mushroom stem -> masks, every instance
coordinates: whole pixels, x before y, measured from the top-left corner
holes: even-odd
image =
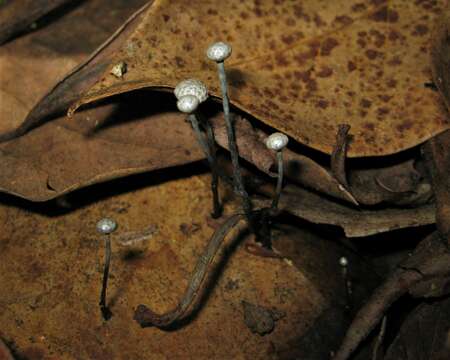
[[[217,151],[213,129],[209,121],[205,121],[205,123],[207,138],[208,143],[212,159],[213,159],[213,165],[211,165],[212,177],[211,182],[211,186],[213,197],[213,213],[211,214],[212,218],[218,218],[222,215],[222,210],[219,199],[218,185],[219,179],[219,175],[217,169],[216,170],[217,164]]]
[[[272,202],[271,209],[277,209],[278,207],[279,200],[281,195],[283,179],[283,174],[284,170],[283,165],[283,157],[282,150],[278,151],[277,152],[278,174],[277,180],[276,191]]]
[[[239,163],[239,155],[235,135],[230,112],[227,84],[224,62],[222,60],[221,62],[217,62],[219,78],[223,101],[223,107],[227,133],[233,169],[233,179],[235,191],[241,198],[243,209],[248,221],[250,227],[252,227],[252,218],[251,213],[252,209],[252,205],[248,194],[245,190],[241,173]]]
[[[214,218],[218,218],[221,216],[222,210],[219,199],[218,186],[218,182],[217,161],[215,151],[214,139],[210,125],[207,129],[208,144],[204,139],[201,131],[199,126],[199,122],[196,114],[192,112],[188,117],[194,130],[194,132],[201,147],[207,158],[212,174],[211,187],[213,198],[213,211],[211,215]]]
[[[349,280],[348,269],[348,260],[346,257],[342,257],[339,259],[339,263],[341,267],[341,271],[342,277],[344,283],[346,299],[346,308],[348,311],[351,307],[351,302],[352,286],[350,278]]]
[[[99,304],[104,320],[108,320],[112,315],[109,309],[106,304],[106,296],[107,284],[109,275],[109,271],[111,256],[111,242],[110,235],[104,235],[105,245],[105,259],[103,275],[102,287]]]

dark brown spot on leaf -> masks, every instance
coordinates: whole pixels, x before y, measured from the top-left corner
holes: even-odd
[[[370,16],[370,19],[377,22],[388,22],[393,23],[398,21],[399,17],[398,12],[394,10],[390,9],[386,6],[383,6],[382,8],[374,13]]]
[[[363,108],[371,108],[369,107],[373,104],[372,103],[370,100],[363,98],[360,103]]]
[[[375,129],[375,125],[373,123],[367,122],[368,123],[364,123],[363,126],[366,129],[370,131],[373,131]]]
[[[285,57],[280,53],[279,53],[275,56],[276,64],[279,66],[285,66],[289,65],[289,63]]]
[[[365,53],[368,59],[373,60],[379,56],[383,54],[381,52],[371,49],[367,49]]]
[[[321,55],[326,56],[331,54],[331,52],[339,43],[336,39],[332,38],[326,38],[322,44],[321,49]]]
[[[317,106],[323,109],[325,109],[329,106],[329,102],[327,100],[321,99],[316,102]]]
[[[295,19],[294,19],[290,17],[290,19],[289,17],[286,21],[286,25],[289,26],[291,26],[292,27],[296,25],[296,23]]]
[[[413,123],[409,120],[407,120],[402,123],[398,125],[396,127],[399,132],[402,132],[410,129],[411,127],[412,129]]]
[[[184,68],[186,64],[186,62],[180,57],[176,56],[175,59],[175,60],[177,67],[182,68]]]
[[[390,109],[385,107],[382,107],[377,109],[377,116],[379,117],[383,117],[389,113]]]
[[[355,12],[361,12],[365,10],[366,9],[366,5],[362,3],[356,3],[358,4],[354,4],[351,8],[352,11]]]
[[[294,39],[293,35],[282,35],[281,39],[283,43],[287,44],[285,45],[290,45],[294,43]]]
[[[352,61],[348,61],[347,68],[349,72],[351,72],[355,70],[356,68],[356,64]]]
[[[342,16],[337,16],[334,21],[340,24],[345,26],[350,25],[353,21],[354,20],[350,17],[346,15],[340,15]]]
[[[421,36],[425,35],[428,31],[428,27],[426,25],[422,24],[417,24],[419,25],[416,25],[413,32],[412,31],[412,35],[417,36]]]
[[[333,69],[330,68],[326,66],[324,66],[317,74],[318,77],[322,77],[323,78],[331,76],[333,73]]]

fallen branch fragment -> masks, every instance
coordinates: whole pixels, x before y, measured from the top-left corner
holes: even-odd
[[[219,229],[215,232],[202,256],[199,259],[193,272],[187,289],[178,305],[172,310],[163,314],[157,314],[143,305],[139,305],[135,311],[134,318],[142,327],[156,326],[161,328],[169,326],[182,317],[195,299],[196,295],[200,292],[203,281],[208,272],[209,267],[227,234],[245,217],[241,214],[236,214],[227,219]]]
[[[433,204],[421,206],[416,208],[388,208],[376,210],[360,210],[334,201],[302,188],[292,185],[287,185],[284,190],[280,203],[281,209],[299,217],[314,223],[336,225],[342,227],[347,237],[357,237],[368,236],[398,229],[435,223],[435,208]]]
[[[336,143],[331,155],[331,170],[333,174],[338,181],[341,185],[348,189],[348,185],[346,173],[345,164],[347,153],[348,137],[348,133],[350,129],[350,126],[346,124],[339,124],[336,139]]]
[[[441,296],[448,293],[449,289],[448,284],[450,281],[450,253],[440,237],[437,231],[422,241],[417,247],[413,254],[402,263],[374,293],[365,305],[359,311],[356,315],[349,329],[339,350],[333,360],[346,360],[360,344],[370,333],[383,317],[385,313],[393,303],[403,295],[409,292],[422,296],[427,296],[431,294],[434,296]],[[443,278],[447,279],[446,285],[439,289],[429,286],[428,291],[417,292],[417,288],[424,290],[422,283],[429,284],[432,279],[441,279]],[[444,284],[441,280],[440,284]]]

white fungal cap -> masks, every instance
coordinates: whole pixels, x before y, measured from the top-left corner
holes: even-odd
[[[192,95],[197,97],[200,103],[204,102],[208,97],[208,90],[206,86],[200,81],[195,79],[189,79],[181,81],[175,88],[174,93],[178,100],[182,97],[188,95]]]
[[[115,231],[117,227],[117,224],[115,220],[108,218],[103,218],[97,223],[96,227],[98,232],[102,234],[109,234]]]
[[[218,62],[222,62],[228,58],[231,54],[232,50],[231,46],[223,42],[217,42],[212,45],[208,48],[206,53],[208,58],[211,60]]]
[[[343,256],[343,257],[340,258],[339,261],[340,266],[345,267],[348,265],[348,260],[347,258]]]
[[[190,114],[194,112],[197,108],[199,104],[199,101],[197,97],[193,95],[185,95],[178,99],[177,106],[181,112]]]
[[[288,138],[285,134],[277,132],[270,135],[266,140],[266,144],[267,148],[271,150],[278,151],[282,150],[286,146],[288,142]]]

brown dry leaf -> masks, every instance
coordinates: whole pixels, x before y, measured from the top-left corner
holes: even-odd
[[[382,167],[376,167],[365,169],[358,169],[349,172],[350,191],[361,204],[370,205],[374,205],[382,203],[386,203],[404,206],[422,205],[430,201],[434,195],[428,178],[423,170],[423,163],[422,159],[409,158],[409,159],[395,162]]]
[[[443,8],[443,1],[413,1],[391,0],[339,1],[267,2],[248,3],[236,0],[219,2],[203,1],[194,3],[186,0],[159,0],[148,9],[144,19],[116,56],[114,63],[125,62],[130,70],[120,79],[110,75],[110,68],[72,109],[98,99],[144,87],[167,88],[173,87],[182,79],[196,77],[205,82],[214,96],[220,96],[215,64],[205,58],[205,50],[213,41],[222,40],[233,45],[233,55],[227,62],[231,100],[235,105],[300,142],[331,154],[338,124],[345,122],[351,126],[353,141],[350,145],[348,155],[352,157],[390,154],[413,146],[448,128],[446,116],[438,95],[423,84],[430,82],[431,74],[429,63],[429,31]]]
[[[214,230],[206,223],[210,210],[209,175],[200,175],[169,181],[154,180],[160,184],[130,191],[133,187],[128,180],[121,180],[109,186],[102,185],[77,194],[75,200],[84,205],[64,215],[48,216],[12,205],[0,204],[0,219],[2,226],[0,237],[0,321],[5,341],[15,342],[19,355],[28,358],[31,353],[62,359],[108,359],[229,358],[271,359],[281,349],[287,349],[312,328],[314,321],[343,294],[334,290],[339,288],[338,255],[336,246],[322,245],[320,252],[325,259],[333,259],[334,271],[325,275],[323,282],[333,284],[325,289],[318,280],[331,265],[323,266],[319,257],[303,260],[311,265],[306,269],[298,269],[282,259],[256,257],[246,252],[244,244],[231,235],[228,241],[228,251],[217,256],[217,275],[190,320],[176,331],[162,331],[156,328],[141,329],[132,319],[134,308],[142,302],[161,312],[172,308],[183,292],[193,268]],[[148,241],[147,247],[133,257],[114,243],[108,299],[113,316],[107,323],[102,321],[98,305],[102,274],[103,256],[102,240],[95,231],[95,223],[106,214],[116,219],[119,225],[117,236],[155,225],[157,230]],[[263,337],[252,334],[244,322],[242,300],[283,312],[287,315],[276,322],[273,332]],[[34,204],[34,209],[47,213],[49,204]],[[122,194],[104,197],[117,187],[123,190]],[[301,237],[298,232],[291,232],[292,240]],[[229,211],[238,204],[229,204]]]
[[[438,20],[432,35],[431,58],[433,80],[442,95],[448,109],[450,109],[450,33],[450,9],[447,5],[447,7]]]
[[[37,118],[41,120],[56,111],[65,111],[83,88],[84,83],[78,79],[81,85],[73,82],[64,85],[57,94],[51,93],[46,102],[29,114],[42,97],[51,90],[55,83],[81,62],[96,48],[105,40],[136,10],[143,4],[146,0],[134,0],[130,1],[116,0],[93,0],[84,2],[64,16],[35,32],[22,37],[1,47],[0,52],[0,67],[1,71],[0,82],[0,138],[9,138],[25,125],[25,129],[35,124]],[[106,65],[100,62],[97,66],[90,69],[90,73],[80,80],[94,76],[98,76],[104,69]]]
[[[7,0],[0,3],[0,45],[19,32],[24,31],[28,26],[41,17],[58,8],[75,1],[76,0],[31,0],[11,1]]]
[[[387,352],[385,360],[446,360],[450,359],[450,297],[430,303],[423,303],[410,314],[402,326],[399,333]]]
[[[78,114],[72,118],[64,117],[45,124],[19,138],[0,144],[0,168],[3,169],[0,176],[0,190],[34,201],[45,201],[87,185],[123,176],[182,164],[202,159],[203,155],[183,114],[176,112],[159,111],[155,114],[141,113],[138,107],[150,97],[156,98],[151,94],[145,93],[126,101],[95,108]]]
[[[397,229],[431,224],[435,222],[435,205],[424,205],[413,209],[388,208],[377,210],[363,210],[348,206],[329,200],[324,197],[304,189],[291,185],[287,185],[283,191],[280,201],[280,208],[294,215],[314,223],[323,224],[330,224],[342,227],[347,237],[359,237],[372,235]]]

